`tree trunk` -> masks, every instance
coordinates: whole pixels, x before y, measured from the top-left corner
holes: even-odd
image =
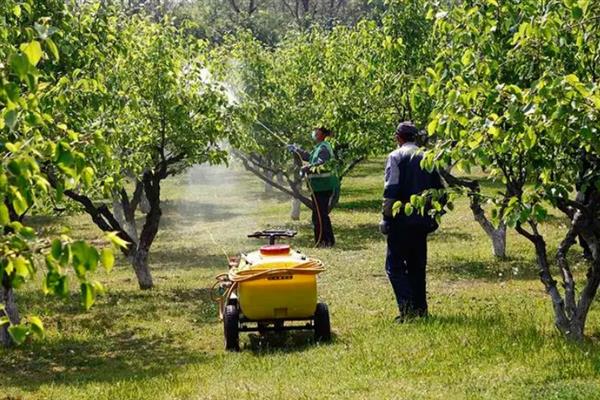
[[[139,202],[140,211],[145,214],[148,214],[150,211],[151,206],[146,194],[145,191],[143,191],[140,198],[140,204]]]
[[[285,185],[285,182],[284,177],[282,172],[279,172],[277,175],[277,183],[281,185]]]
[[[291,202],[291,219],[295,221],[297,221],[300,219],[301,203],[298,199],[292,197]]]
[[[464,187],[469,190],[468,194],[470,201],[470,207],[474,218],[482,228],[492,242],[492,252],[495,257],[502,258],[506,258],[506,235],[507,231],[506,226],[503,222],[496,228],[487,218],[484,210],[481,205],[480,182],[471,180],[459,178],[451,174],[451,170],[453,166],[449,166],[446,170],[442,169],[439,172],[448,185],[456,187]]]
[[[14,292],[6,275],[4,275],[2,285],[0,285],[0,294],[4,310],[0,312],[0,317],[7,316],[12,324],[17,324],[20,322],[20,318],[15,300]],[[8,331],[9,324],[3,324],[0,328],[0,343],[5,347],[10,347],[13,343]]]
[[[267,180],[264,181],[264,189],[266,194],[272,194],[273,192],[273,186],[268,182],[273,180],[273,173],[270,171],[265,170],[264,172],[267,179]]]
[[[492,233],[491,237],[493,250],[493,255],[498,258],[506,258],[506,226],[502,225]]]
[[[586,217],[583,212],[577,211],[574,216],[572,224],[576,226],[591,250],[592,262],[587,272],[587,281],[582,291],[573,317],[571,321],[569,336],[577,340],[583,340],[585,325],[590,308],[596,296],[600,283],[600,242],[597,222],[589,215]],[[595,215],[595,213],[590,214]]]
[[[113,213],[115,218],[118,222],[122,229],[124,231],[128,234],[131,239],[135,240],[137,245],[138,234],[137,231],[137,227],[135,223],[135,219],[128,220],[126,213],[121,202],[116,198],[113,201]]]
[[[470,205],[474,218],[482,228],[492,242],[492,251],[494,256],[498,258],[506,258],[506,233],[507,235],[506,225],[502,223],[496,228],[487,218],[484,211],[479,202],[479,192],[474,192],[470,194]]]
[[[557,283],[553,278],[550,269],[547,254],[546,244],[543,238],[539,233],[535,224],[530,222],[533,232],[529,232],[518,223],[516,227],[517,232],[529,240],[534,245],[536,253],[536,258],[538,267],[539,277],[552,301],[555,320],[555,325],[560,332],[567,336],[570,336],[571,324],[566,314],[564,301],[559,292],[557,287]]]
[[[138,282],[140,289],[145,290],[151,289],[153,286],[153,281],[151,273],[148,262],[148,250],[137,250],[129,259],[130,262],[134,269]]]

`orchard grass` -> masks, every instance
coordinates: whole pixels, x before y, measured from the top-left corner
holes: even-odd
[[[311,249],[310,212],[303,210],[300,222],[289,221],[289,199],[279,194],[265,195],[263,184],[239,169],[234,175],[221,168],[201,169],[165,182],[163,189],[163,221],[150,258],[156,288],[140,292],[131,267],[121,258],[112,273],[99,272],[98,277],[108,290],[87,314],[79,309],[75,286],[70,299],[57,302],[46,300],[39,290],[39,280],[17,293],[20,313],[41,315],[48,333],[44,340],[34,340],[16,349],[0,350],[0,399],[317,399],[490,399],[600,399],[600,316],[597,301],[592,308],[586,329],[589,339],[581,345],[567,342],[553,329],[551,304],[538,280],[532,247],[512,231],[508,234],[508,260],[497,261],[491,255],[491,244],[471,216],[466,199],[457,200],[455,211],[445,216],[441,228],[430,238],[428,277],[431,319],[400,325],[392,323],[396,313],[392,292],[384,272],[385,240],[377,231],[382,180],[382,159],[377,158],[361,164],[343,183],[341,203],[332,216],[338,242],[335,249]],[[295,245],[325,262],[329,270],[320,276],[319,297],[330,305],[334,337],[332,344],[313,344],[309,334],[295,333],[264,338],[242,334],[242,351],[237,354],[223,351],[222,325],[208,293],[215,275],[226,270],[225,254],[251,250],[260,243],[244,236],[254,230],[282,226],[299,230]],[[72,228],[71,236],[92,239],[102,236],[85,214],[60,218]],[[555,216],[542,227],[553,255],[567,221]],[[574,247],[570,254],[578,278],[582,279],[586,269],[579,247]],[[37,223],[52,229],[47,218],[37,218]],[[498,190],[497,186],[487,183],[483,190]]]

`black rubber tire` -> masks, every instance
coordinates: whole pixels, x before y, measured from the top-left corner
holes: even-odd
[[[239,351],[239,312],[238,308],[234,305],[227,305],[223,317],[224,330],[225,346],[226,351]]]
[[[316,309],[314,317],[314,337],[317,342],[329,342],[331,339],[331,328],[328,307],[325,303],[318,303]]]
[[[238,302],[236,298],[229,298],[227,302],[227,305],[231,305],[236,306],[238,305]]]

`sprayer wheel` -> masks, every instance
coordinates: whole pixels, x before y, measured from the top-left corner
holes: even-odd
[[[314,317],[314,330],[315,340],[318,342],[327,342],[331,340],[331,330],[329,314],[328,307],[325,303],[318,303],[316,309]]]
[[[227,305],[223,317],[224,329],[225,345],[225,349],[229,351],[239,351],[239,311],[237,307],[233,305]]]

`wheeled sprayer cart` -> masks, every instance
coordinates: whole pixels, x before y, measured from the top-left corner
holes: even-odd
[[[246,254],[241,254],[239,258],[231,260],[229,272],[217,276],[214,289],[221,294],[215,298],[219,303],[220,315],[223,321],[226,351],[239,351],[239,332],[249,332],[256,331],[262,334],[268,331],[314,330],[315,341],[330,341],[331,332],[328,308],[326,304],[317,302],[317,275],[325,270],[321,261],[310,258],[286,244],[276,244],[277,238],[293,238],[297,232],[289,230],[263,230],[247,236],[254,238],[269,238],[269,244],[262,246],[259,250]]]

